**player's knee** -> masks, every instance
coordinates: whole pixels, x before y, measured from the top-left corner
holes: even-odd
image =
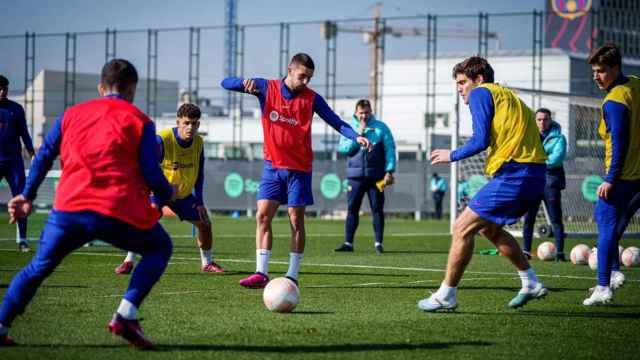
[[[489,226],[485,226],[479,231],[480,235],[488,239],[492,239],[496,238],[497,234],[497,228]]]
[[[290,220],[292,231],[297,232],[305,231],[304,230],[304,217],[296,215],[292,215],[291,217],[290,215]]]
[[[256,215],[256,221],[259,226],[268,226],[270,223],[270,219],[267,213],[259,212]]]

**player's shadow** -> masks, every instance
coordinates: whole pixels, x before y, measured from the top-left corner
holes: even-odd
[[[308,353],[343,353],[373,351],[426,350],[436,350],[449,349],[461,346],[483,347],[492,345],[493,344],[485,341],[462,341],[458,342],[442,342],[411,344],[403,343],[379,344],[380,343],[364,344],[344,344],[322,345],[272,346],[266,346],[258,345],[254,346],[248,345],[207,345],[191,344],[177,345],[158,345],[155,351],[165,351],[169,352],[178,351],[219,351],[238,352],[261,353],[279,353],[283,354]]]
[[[509,317],[532,317],[541,318],[545,317],[552,318],[561,318],[565,319],[572,318],[599,318],[606,319],[629,320],[635,320],[640,319],[640,312],[629,313],[594,311],[575,312],[567,311],[552,311],[546,310],[542,311],[522,309],[524,310],[497,312],[465,312],[460,314],[465,314],[496,317],[496,316]],[[617,308],[621,309],[640,308],[640,305],[624,305],[619,304],[615,305],[608,305],[609,308]]]
[[[491,290],[512,292],[516,292],[520,290],[520,287],[516,287],[502,286],[504,287],[496,286],[464,286],[464,278],[462,283],[459,287],[460,290],[482,291]],[[552,287],[547,288],[551,293],[558,292],[575,291],[579,291],[583,292],[586,290],[583,288],[578,289],[576,288],[568,288]]]

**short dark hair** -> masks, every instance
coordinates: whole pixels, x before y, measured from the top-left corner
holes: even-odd
[[[201,111],[197,105],[190,103],[183,103],[179,108],[177,112],[177,118],[181,118],[184,117],[188,118],[192,120],[199,120],[201,116]]]
[[[372,107],[370,101],[366,99],[361,99],[357,101],[355,108],[368,108],[372,111]]]
[[[535,114],[540,113],[542,113],[547,114],[551,119],[551,112],[548,108],[540,107],[542,108],[538,108],[535,112]]]
[[[487,60],[479,56],[472,56],[459,63],[454,66],[453,71],[453,79],[459,74],[463,74],[469,78],[469,79],[474,80],[480,75],[482,75],[485,83],[494,83],[494,71],[490,64],[489,64]]]
[[[1,75],[0,76],[0,87],[8,87],[10,83],[8,79],[5,76]]]
[[[109,87],[113,87],[118,91],[123,91],[132,85],[137,84],[138,80],[138,74],[136,69],[129,61],[122,59],[113,59],[105,64],[102,69],[100,82],[104,85]]]
[[[315,65],[313,60],[308,54],[304,53],[298,53],[293,56],[291,60],[290,65],[295,64],[301,65],[308,68],[308,69],[315,70]]]
[[[611,43],[607,43],[593,50],[587,60],[587,63],[591,65],[602,64],[606,65],[610,67],[619,66],[619,68],[622,64],[622,55],[620,50],[615,44]]]

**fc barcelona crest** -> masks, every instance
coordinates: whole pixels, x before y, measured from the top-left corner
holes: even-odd
[[[592,7],[592,0],[550,0],[551,4],[553,10],[556,15],[565,19],[570,20],[586,15],[590,11]]]

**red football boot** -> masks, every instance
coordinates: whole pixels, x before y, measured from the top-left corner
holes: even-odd
[[[126,340],[133,346],[141,350],[153,349],[154,345],[152,341],[145,337],[142,329],[137,319],[131,320],[126,320],[116,313],[107,326],[108,331],[114,334],[122,337]]]

